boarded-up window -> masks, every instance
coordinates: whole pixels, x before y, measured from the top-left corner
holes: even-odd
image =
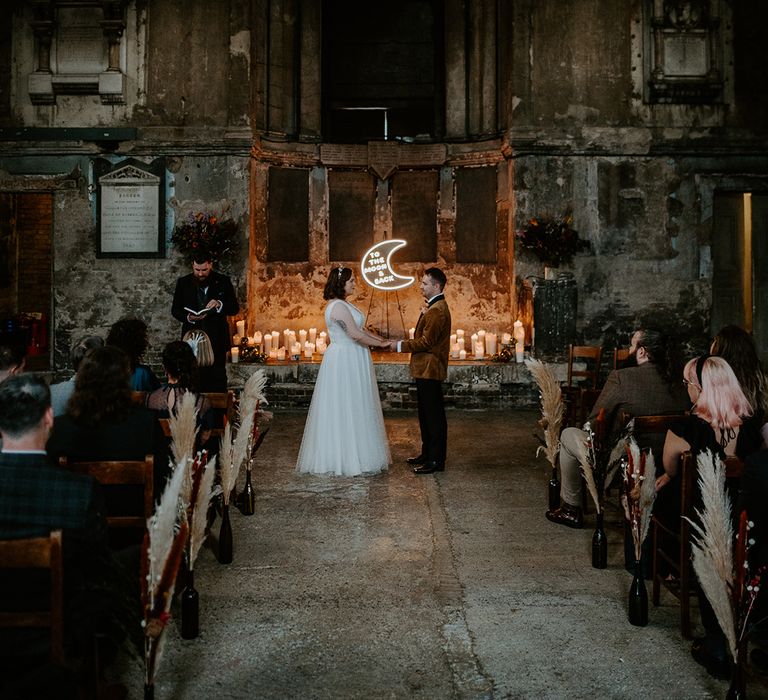
[[[496,226],[496,167],[483,167],[481,168],[461,168],[456,171],[456,259],[458,263],[497,263]]]
[[[414,172],[398,172],[392,179],[392,220],[393,226],[392,237],[406,240],[409,244],[398,252],[398,259],[407,262],[434,262],[437,258],[437,209],[438,175],[437,171],[418,171]]]
[[[328,176],[329,188],[329,257],[331,262],[359,260],[373,242],[373,225],[375,194],[375,180],[368,172],[330,171]]]
[[[309,260],[309,179],[307,170],[284,168],[269,168],[268,215],[268,240],[267,261],[302,262]]]

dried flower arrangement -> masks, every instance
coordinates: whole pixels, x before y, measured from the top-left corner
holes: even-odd
[[[580,238],[578,232],[572,228],[573,219],[571,213],[558,218],[536,217],[531,218],[515,233],[522,247],[533,251],[544,264],[556,267],[563,263],[571,262],[575,254],[582,250],[589,250],[590,242]]]
[[[622,503],[632,536],[636,561],[641,561],[641,548],[650,527],[652,512],[652,508],[656,495],[656,488],[655,462],[652,452],[640,450],[634,438],[630,437],[627,442],[626,449],[628,461],[623,476],[623,482]]]
[[[542,419],[539,423],[544,431],[544,440],[536,436],[542,443],[537,449],[536,456],[543,452],[551,467],[555,470],[560,447],[559,437],[563,418],[564,409],[560,384],[550,366],[538,360],[532,359],[527,361],[526,365],[533,376],[538,386],[540,394]]]
[[[191,259],[200,249],[205,250],[210,254],[213,261],[220,261],[235,248],[238,229],[236,222],[231,219],[221,219],[211,213],[197,212],[186,221],[178,225],[174,230],[172,236],[172,245],[187,258]]]

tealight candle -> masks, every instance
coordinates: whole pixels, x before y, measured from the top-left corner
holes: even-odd
[[[238,363],[239,361],[239,347],[232,347],[230,353],[231,351],[231,362],[234,363]]]

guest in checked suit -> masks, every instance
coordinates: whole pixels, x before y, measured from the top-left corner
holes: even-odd
[[[407,460],[413,466],[415,474],[428,474],[444,470],[446,458],[447,428],[442,387],[442,382],[446,379],[450,344],[451,315],[443,294],[446,278],[442,270],[433,267],[426,270],[419,285],[427,304],[417,323],[413,340],[393,341],[392,350],[411,353],[410,371],[416,382],[419,421],[422,445],[420,454]]]
[[[226,369],[226,357],[231,345],[231,335],[226,317],[238,313],[239,305],[231,282],[226,275],[214,272],[210,254],[206,251],[200,251],[193,256],[192,273],[178,279],[172,303],[172,316],[182,323],[182,336],[187,332],[195,329],[204,331],[210,339],[214,356],[213,367],[199,367],[199,389],[203,392],[225,392],[227,384]],[[197,310],[208,309],[204,314],[191,314],[187,309]]]

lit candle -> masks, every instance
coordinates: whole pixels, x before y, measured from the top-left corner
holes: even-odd
[[[302,329],[300,330],[299,331],[299,341],[303,346],[307,341],[307,331],[303,329]]]
[[[477,341],[474,345],[474,353],[475,359],[482,359],[484,356],[484,345],[482,341]]]
[[[502,334],[502,341],[501,341],[503,345],[507,345],[511,344],[512,337],[510,333],[506,332]]]
[[[246,335],[245,330],[245,320],[239,320],[237,321],[236,322],[237,334],[240,338]]]
[[[486,345],[486,351],[488,355],[495,355],[497,352],[497,337],[496,333],[487,333],[485,337]]]
[[[524,360],[524,347],[522,341],[518,341],[515,346],[516,356],[516,362],[521,364]]]
[[[450,344],[451,348],[456,344],[457,336],[455,333],[450,335]]]
[[[327,335],[326,331],[321,331],[319,335],[320,335],[320,338],[324,341],[322,342],[326,342],[327,336]]]
[[[513,334],[516,341],[524,342],[525,337],[525,333],[522,322],[520,320],[516,320],[513,325],[514,325],[514,329]]]
[[[461,349],[459,353],[459,359],[462,360],[466,360],[467,355],[466,350],[462,349]]]
[[[459,346],[460,350],[466,349],[465,348],[465,338],[462,336],[458,337],[457,336],[457,341],[456,341]]]
[[[278,350],[275,348],[273,348],[269,350],[269,358],[272,359],[277,359],[278,355]]]
[[[309,343],[307,342],[304,346],[304,354],[305,358],[311,359],[313,354],[314,348],[314,344]]]
[[[414,339],[415,335],[415,328],[410,328],[409,331],[409,337],[410,339]]]
[[[264,335],[264,344],[263,351],[266,355],[271,357],[272,343],[272,334],[268,333]]]
[[[291,337],[292,331],[286,327],[283,332],[283,345],[286,347],[290,347],[290,345],[293,341]]]
[[[239,347],[232,347],[231,350],[231,362],[234,363],[238,363],[239,361]]]
[[[328,346],[324,343],[318,342],[317,345],[317,349],[319,353],[319,354],[324,355]]]
[[[314,343],[316,342],[317,334],[317,329],[315,328],[310,328],[309,331],[309,342]]]
[[[233,345],[239,345],[241,340],[241,336],[237,334],[236,334],[232,336]]]
[[[293,360],[298,360],[300,356],[301,352],[301,347],[300,343],[296,342],[291,345],[291,355]]]
[[[455,359],[458,359],[460,354],[460,347],[458,343],[454,342],[451,346],[451,357]]]
[[[272,347],[276,350],[279,346],[279,337],[280,335],[278,331],[273,331],[271,332],[272,340]]]
[[[256,331],[253,337],[253,341],[255,345],[261,345],[262,343],[262,334],[260,331]]]
[[[478,337],[477,333],[473,333],[471,337],[471,343],[470,347],[474,352],[478,341]]]
[[[486,347],[485,343],[486,331],[481,329],[477,332],[478,338],[478,342],[482,343],[483,349],[483,353],[485,353],[485,347]]]
[[[286,351],[285,347],[280,347],[277,351],[277,359],[281,361],[284,361],[286,356]]]
[[[456,334],[457,335],[457,339],[460,338],[464,338],[465,332],[463,329],[457,329]]]

